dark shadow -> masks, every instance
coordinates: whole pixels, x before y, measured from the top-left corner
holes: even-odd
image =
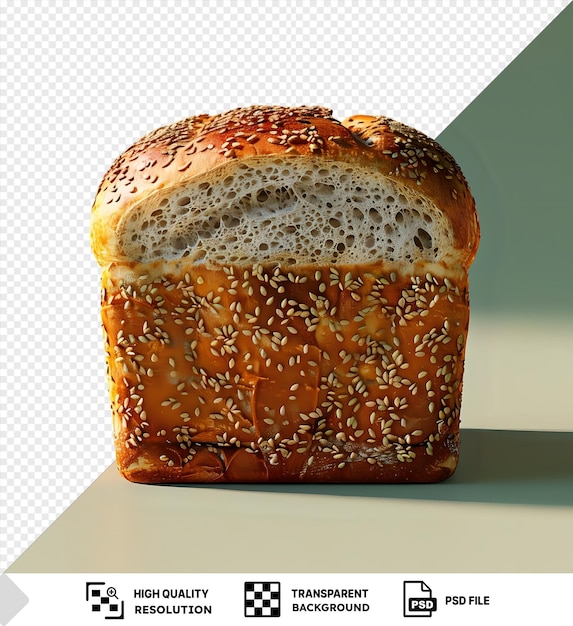
[[[455,475],[444,482],[436,484],[402,484],[398,485],[372,484],[230,484],[191,485],[194,488],[223,489],[227,490],[375,498],[398,498],[402,499],[563,506],[573,506],[573,432],[514,431],[488,430],[462,430],[462,446],[459,465]]]

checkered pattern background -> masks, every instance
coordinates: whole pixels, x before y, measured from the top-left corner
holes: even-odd
[[[1,498],[0,572],[4,569],[70,505],[114,459],[99,318],[99,271],[89,249],[88,227],[91,204],[101,177],[116,156],[147,131],[193,114],[217,112],[247,104],[319,104],[331,107],[339,119],[354,113],[386,113],[435,137],[567,5],[567,1],[349,1],[244,0],[206,1],[15,1],[0,0],[2,178],[1,201],[1,385],[0,480]]]

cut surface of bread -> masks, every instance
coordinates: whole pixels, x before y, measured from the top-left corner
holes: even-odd
[[[292,265],[343,263],[442,261],[452,255],[454,237],[447,219],[431,200],[410,191],[408,187],[364,167],[333,161],[278,156],[271,159],[254,157],[237,164],[226,164],[177,188],[154,194],[125,216],[119,223],[119,236],[124,253],[131,259],[142,262],[185,257],[191,261],[215,264],[232,263],[244,264],[273,263]]]

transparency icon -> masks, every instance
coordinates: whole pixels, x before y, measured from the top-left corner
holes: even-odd
[[[244,613],[245,617],[280,617],[280,582],[245,582],[244,587]]]

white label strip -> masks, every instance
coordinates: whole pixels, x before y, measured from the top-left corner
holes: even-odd
[[[9,578],[20,591],[28,600],[17,614],[9,619],[11,626],[24,626],[45,623],[96,625],[113,624],[219,624],[223,623],[292,625],[402,624],[427,622],[433,625],[482,625],[486,623],[529,623],[535,620],[558,623],[571,616],[568,599],[573,583],[573,574],[216,574],[98,574],[12,574]]]

